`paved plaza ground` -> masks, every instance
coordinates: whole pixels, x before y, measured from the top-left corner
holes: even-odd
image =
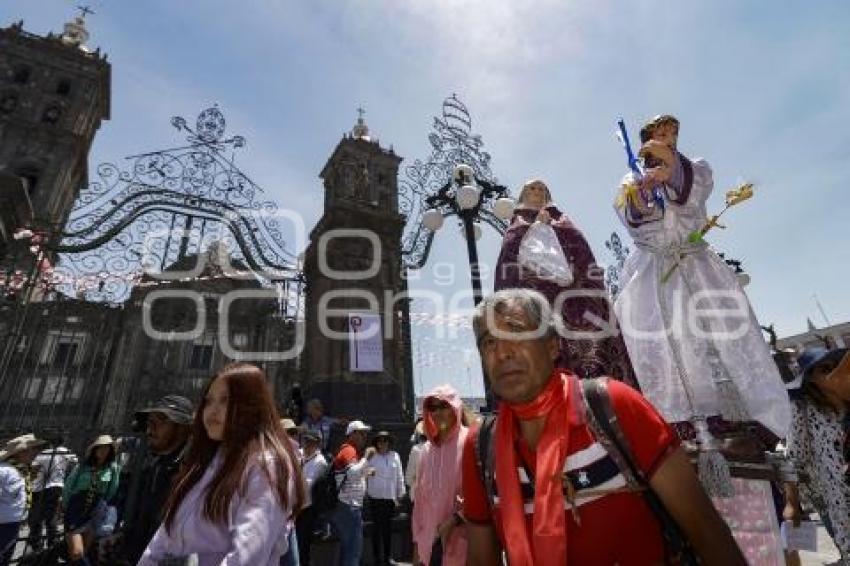
[[[814,553],[810,552],[800,552],[802,566],[842,566],[839,560],[839,555],[836,548],[823,525],[818,520],[818,551]],[[24,549],[24,544],[20,542],[16,550],[15,557],[20,556]],[[398,566],[413,566],[410,562],[397,561],[393,562]],[[26,534],[23,529],[21,537]]]

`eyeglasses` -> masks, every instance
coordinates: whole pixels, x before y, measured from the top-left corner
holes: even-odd
[[[450,408],[449,404],[445,402],[439,403],[429,403],[424,406],[424,410],[427,412],[434,412]]]

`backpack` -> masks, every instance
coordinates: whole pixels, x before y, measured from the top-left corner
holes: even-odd
[[[327,470],[313,482],[311,489],[311,499],[312,505],[318,513],[322,513],[330,511],[336,508],[339,503],[339,493],[347,480],[347,467],[340,471],[334,470],[333,463],[331,460]],[[343,475],[342,481],[337,485],[337,476]]]
[[[627,484],[640,493],[659,524],[665,544],[666,563],[684,566],[697,566],[701,562],[684,533],[651,487],[647,478],[637,465],[610,401],[607,386],[607,378],[580,379],[586,422],[596,440],[603,446],[626,480]],[[477,468],[486,492],[488,504],[492,506],[495,489],[495,454],[492,440],[496,417],[488,416],[483,420],[474,441]]]

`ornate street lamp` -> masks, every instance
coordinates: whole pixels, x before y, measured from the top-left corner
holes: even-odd
[[[469,110],[454,93],[443,101],[441,114],[433,118],[434,130],[428,137],[432,153],[425,159],[418,159],[404,169],[404,175],[399,178],[399,210],[408,218],[401,243],[405,269],[420,270],[427,262],[435,233],[442,227],[446,217],[453,215],[459,219],[467,244],[474,303],[478,304],[482,299],[480,272],[476,242],[482,233],[481,224],[486,223],[502,236],[506,230],[515,205],[506,188],[498,184],[490,168],[491,155],[484,150],[482,137],[474,132]],[[483,385],[487,401],[485,411],[494,406],[489,384],[485,378]]]
[[[423,214],[422,221],[424,226],[434,232],[441,228],[445,217],[455,215],[460,219],[467,246],[474,304],[478,305],[483,298],[476,241],[481,237],[480,216],[482,208],[492,201],[492,211],[500,220],[508,220],[513,213],[514,201],[506,196],[508,189],[501,185],[475,177],[472,166],[464,164],[457,164],[454,169],[452,179],[440,188],[438,192],[424,199],[429,208]]]

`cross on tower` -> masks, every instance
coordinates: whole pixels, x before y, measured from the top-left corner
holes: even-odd
[[[78,5],[77,8],[80,12],[82,18],[84,18],[88,15],[92,14],[92,15],[96,13],[87,5],[81,5],[83,6]]]
[[[357,111],[359,119],[360,120],[362,121],[365,114],[365,110],[361,107],[363,106],[358,106]]]

